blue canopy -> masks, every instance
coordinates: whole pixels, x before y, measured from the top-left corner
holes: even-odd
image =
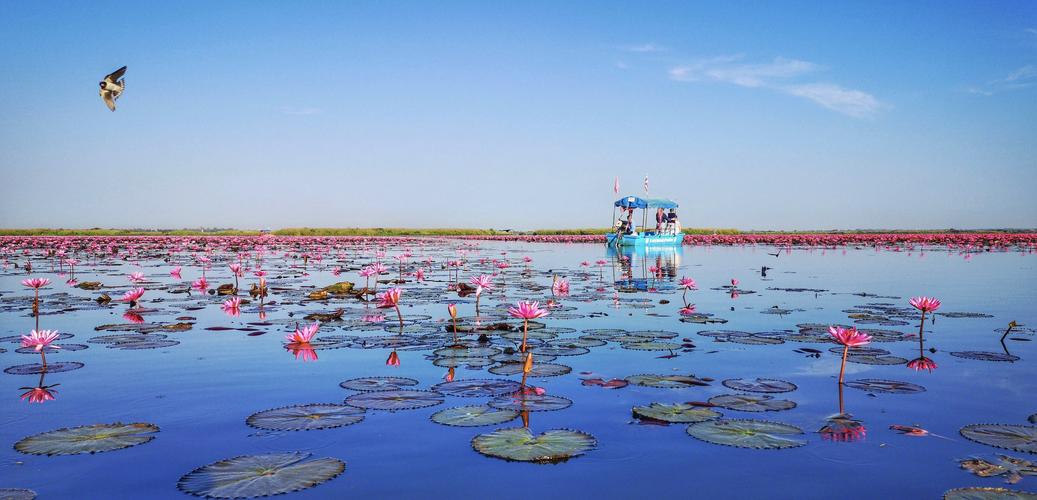
[[[674,208],[678,208],[678,204],[672,200],[659,198],[651,199],[642,198],[635,196],[630,196],[618,199],[613,206],[625,208],[662,208],[667,209]]]

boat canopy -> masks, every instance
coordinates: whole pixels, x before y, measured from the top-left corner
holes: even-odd
[[[642,198],[635,196],[627,196],[616,201],[614,205],[617,207],[628,208],[663,208],[665,209],[678,208],[678,204],[673,200],[658,198]]]

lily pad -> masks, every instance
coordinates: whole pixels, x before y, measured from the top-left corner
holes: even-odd
[[[418,385],[418,381],[413,379],[400,377],[363,377],[344,381],[339,384],[342,388],[346,389],[366,392],[399,390],[404,388]]]
[[[463,397],[494,397],[515,392],[521,388],[519,383],[511,380],[501,379],[471,379],[467,380],[459,380],[437,384],[430,389],[448,395]]]
[[[641,374],[627,377],[626,380],[632,384],[650,387],[663,388],[681,388],[703,386],[710,386],[709,382],[692,375],[669,375]]]
[[[198,496],[213,498],[253,498],[288,493],[313,487],[336,477],[344,471],[345,463],[337,459],[328,457],[310,460],[311,454],[302,452],[241,456],[216,462],[199,468],[181,477],[177,485],[180,490]]]
[[[678,350],[682,348],[681,344],[669,342],[645,341],[639,341],[635,342],[625,342],[620,345],[623,349],[638,350],[653,351],[674,350]]]
[[[963,427],[959,432],[963,437],[979,443],[1020,452],[1037,454],[1037,427],[1007,424],[974,424]]]
[[[715,444],[744,448],[757,449],[779,449],[792,448],[807,445],[806,441],[790,437],[804,434],[802,430],[794,426],[778,422],[743,419],[723,419],[702,422],[689,425],[686,431],[691,436],[703,441]]]
[[[950,355],[961,358],[975,360],[997,362],[1013,362],[1021,359],[1017,356],[1009,354],[983,351],[957,351],[953,352],[950,352]]]
[[[670,404],[658,403],[652,403],[647,406],[637,406],[632,409],[633,415],[638,418],[645,418],[674,423],[695,423],[720,418],[722,414],[708,408],[681,403]]]
[[[247,425],[261,429],[281,431],[291,431],[324,429],[340,427],[357,423],[364,419],[365,410],[347,405],[318,403],[314,404],[287,406],[258,412],[249,416],[246,420]]]
[[[773,396],[761,395],[725,394],[712,397],[708,402],[719,407],[734,410],[752,412],[779,411],[792,409],[796,407],[796,402],[789,400],[774,399]]]
[[[925,392],[925,388],[919,385],[906,382],[880,379],[860,379],[844,383],[846,386],[868,392],[888,393],[899,394],[909,394]]]
[[[567,374],[571,372],[571,367],[565,365],[550,363],[540,363],[534,362],[533,367],[527,376],[537,378],[558,376]],[[521,374],[523,370],[523,365],[518,363],[505,363],[489,369],[489,372],[497,375],[508,376]]]
[[[943,500],[1037,500],[1037,494],[1028,492],[1019,491],[996,487],[968,487],[966,488],[958,488],[950,490],[944,493]]]
[[[381,410],[401,410],[422,408],[441,404],[444,400],[443,395],[437,392],[414,390],[393,390],[385,391],[366,392],[355,394],[346,398],[345,403],[359,408]]]
[[[22,453],[37,455],[72,455],[86,453],[96,453],[117,450],[149,442],[155,438],[154,433],[159,432],[159,427],[148,423],[113,423],[109,424],[96,424],[55,430],[27,437],[14,444],[15,449]]]
[[[76,370],[86,366],[80,362],[49,362],[45,367],[40,363],[35,363],[11,366],[5,369],[3,372],[14,375],[37,375],[43,373],[55,373],[66,372]]]
[[[548,395],[527,394],[525,395],[501,396],[489,402],[488,405],[494,408],[518,411],[553,411],[565,409],[572,405],[572,401],[563,397]]]
[[[727,379],[722,382],[723,385],[731,389],[749,392],[770,393],[781,393],[795,391],[798,387],[790,382],[777,379],[757,378],[754,380],[740,379]]]
[[[1005,482],[1012,484],[1018,483],[1025,476],[1032,476],[1037,475],[1037,464],[1029,461],[1004,455],[998,455],[998,461],[994,462],[981,458],[975,458],[959,461],[961,468],[965,469],[980,477],[985,477],[1004,476]]]
[[[0,500],[34,500],[37,496],[36,492],[32,490],[19,488],[0,488]]]
[[[520,416],[518,411],[494,408],[487,406],[462,406],[439,411],[430,416],[431,420],[442,425],[468,427],[495,425],[510,421]]]
[[[596,439],[591,435],[578,431],[563,429],[551,430],[535,436],[528,428],[519,428],[501,429],[493,432],[476,436],[472,441],[473,448],[482,454],[507,460],[542,463],[557,463],[582,454],[596,447]]]

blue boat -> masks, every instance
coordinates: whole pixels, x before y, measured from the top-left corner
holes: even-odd
[[[678,208],[678,204],[673,200],[658,198],[643,198],[635,196],[628,196],[617,200],[614,204],[613,218],[615,231],[607,234],[607,242],[608,246],[627,247],[645,247],[682,245],[683,236],[678,223],[672,224],[667,224],[658,232],[655,227],[648,227],[649,211],[661,208],[665,210]],[[633,216],[635,209],[642,209],[643,219],[639,231]],[[618,218],[616,209],[622,209]],[[627,214],[626,219],[622,215],[623,211]]]

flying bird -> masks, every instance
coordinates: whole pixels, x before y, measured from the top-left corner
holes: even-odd
[[[99,94],[109,109],[114,112],[116,108],[115,102],[121,95],[125,88],[125,82],[122,76],[125,74],[127,67],[123,66],[105,77],[99,84],[100,87]]]

